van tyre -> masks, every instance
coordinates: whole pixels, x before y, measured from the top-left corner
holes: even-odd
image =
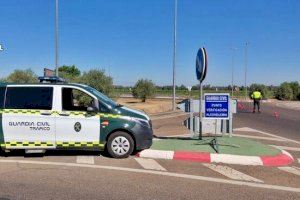
[[[119,131],[113,133],[109,136],[106,148],[110,156],[114,158],[126,158],[130,155],[131,155],[134,150],[134,142],[132,138],[128,133]]]

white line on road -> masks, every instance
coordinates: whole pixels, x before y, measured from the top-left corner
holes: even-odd
[[[298,163],[300,163],[300,159],[298,159]]]
[[[82,164],[94,164],[94,157],[92,156],[77,156],[76,162]]]
[[[300,176],[300,170],[297,169],[293,167],[279,167],[277,168],[283,171],[287,172]]]
[[[141,158],[135,158],[135,159],[144,169],[153,170],[163,171],[167,171],[167,170],[154,160],[153,159]]]
[[[0,163],[8,163],[27,164],[46,165],[59,166],[76,167],[87,168],[100,169],[113,170],[129,172],[149,174],[163,176],[173,177],[189,179],[203,181],[218,183],[235,185],[242,186],[246,186],[258,188],[271,189],[275,190],[284,191],[295,192],[300,193],[300,188],[296,188],[284,186],[274,185],[259,183],[247,182],[243,181],[231,180],[217,178],[201,176],[184,174],[170,172],[160,171],[149,170],[129,168],[122,167],[104,166],[99,165],[79,164],[74,163],[54,162],[37,161],[23,160],[18,160],[0,159]]]
[[[210,164],[202,164],[212,170],[217,172],[231,179],[238,180],[247,181],[263,183],[263,181],[255,178],[243,173],[229,167],[225,166]]]
[[[300,148],[295,147],[281,146],[273,145],[269,145],[280,149],[281,149],[289,151],[300,151]]]

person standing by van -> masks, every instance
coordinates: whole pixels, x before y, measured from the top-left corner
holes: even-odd
[[[255,89],[251,96],[251,97],[253,100],[253,113],[255,113],[256,109],[256,107],[257,105],[258,113],[260,113],[260,100],[262,99],[262,95],[261,92],[256,89]]]

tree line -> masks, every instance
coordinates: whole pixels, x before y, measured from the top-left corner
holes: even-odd
[[[60,77],[64,78],[68,82],[72,82],[84,84],[88,85],[109,96],[113,96],[113,89],[122,90],[129,92],[136,98],[140,99],[144,102],[148,99],[154,97],[158,91],[170,91],[173,89],[173,85],[165,86],[158,86],[153,83],[153,81],[146,79],[141,79],[137,81],[133,87],[116,85],[115,87],[113,84],[113,77],[106,75],[104,70],[98,69],[93,69],[86,71],[81,72],[75,65],[68,66],[64,65],[59,68],[58,72]],[[285,82],[278,86],[267,86],[263,84],[253,84],[247,87],[248,91],[249,98],[254,90],[260,91],[265,98],[275,98],[281,100],[300,100],[300,86],[298,81],[291,82]],[[17,83],[38,83],[38,76],[30,69],[25,70],[16,70],[11,73],[7,77],[0,79],[0,82]],[[231,91],[231,86],[212,86],[208,84],[203,86],[203,89],[207,91]],[[179,85],[181,86],[176,86],[176,90],[182,91],[186,91],[189,89],[184,85]],[[243,87],[234,86],[234,91],[243,91],[246,89],[242,86]],[[199,85],[195,85],[191,87],[191,91],[199,90]]]

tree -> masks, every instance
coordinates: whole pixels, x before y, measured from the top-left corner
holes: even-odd
[[[293,100],[297,100],[298,99],[298,95],[300,95],[300,87],[299,82],[295,81],[291,82],[289,84],[292,90],[293,94]]]
[[[147,102],[145,101],[149,98],[151,98],[155,96],[156,89],[155,86],[151,80],[143,79],[139,79],[141,80],[138,80],[132,90],[132,94],[134,97],[142,100],[142,102]]]
[[[105,70],[93,69],[83,73],[83,75],[79,78],[79,82],[90,86],[107,95],[110,95],[113,89],[113,81],[112,77],[108,76],[105,75]]]
[[[60,67],[59,66],[58,72],[59,70],[59,76],[65,79],[70,82],[77,82],[77,81],[81,74],[80,70],[74,65],[69,66],[65,65],[64,65]]]
[[[280,100],[292,100],[293,98],[293,91],[289,83],[287,82],[282,83],[279,87],[275,92],[275,97]]]
[[[4,82],[15,83],[34,83],[38,82],[38,79],[36,74],[30,69],[25,69],[27,70],[14,70],[9,76],[4,79]]]

